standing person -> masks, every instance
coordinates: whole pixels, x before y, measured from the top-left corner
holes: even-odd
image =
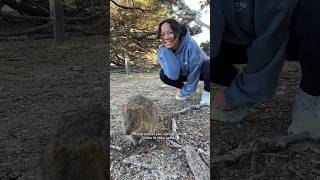
[[[157,57],[162,69],[160,71],[160,78],[164,83],[177,88],[176,95],[176,99],[181,100],[185,100],[196,91],[199,80],[204,81],[204,90],[202,94],[200,104],[205,105],[210,105],[210,63],[209,58],[201,48],[197,44],[191,36],[186,27],[182,25],[174,19],[169,18],[164,20],[159,24],[158,31],[158,37],[162,42],[158,51]]]
[[[292,110],[292,122],[288,129],[288,133],[295,133],[306,132],[310,133],[311,137],[315,139],[320,139],[320,73],[319,69],[320,65],[320,44],[319,46],[320,38],[320,22],[318,18],[320,15],[320,1],[310,0],[298,0],[298,2],[293,16],[288,51],[290,60],[299,60],[302,74],[299,88],[297,89]]]
[[[295,5],[295,0],[216,0],[212,2],[213,10],[213,40],[213,56],[211,62],[211,82],[222,86],[214,95],[214,105],[212,118],[216,120],[234,122],[241,121],[250,111],[250,107],[257,103],[268,101],[274,95],[281,69],[285,59],[289,35],[290,24]],[[246,67],[241,71],[232,64],[246,64]]]

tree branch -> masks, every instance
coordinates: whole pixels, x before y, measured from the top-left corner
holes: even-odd
[[[11,18],[26,19],[30,19],[45,20],[49,20],[52,18],[48,17],[32,16],[25,16],[19,15],[7,14],[3,14],[3,12],[0,16],[7,18]]]
[[[281,150],[290,144],[300,142],[304,140],[309,138],[311,136],[307,133],[301,133],[297,134],[291,134],[286,136],[282,136],[271,139],[259,139],[250,143],[246,144],[241,144],[235,149],[229,150],[226,154],[220,155],[217,156],[212,158],[211,163],[228,162],[234,162],[238,160],[241,156],[250,154],[255,153],[268,152],[273,151],[277,151]]]
[[[12,8],[13,9],[18,10],[20,12],[26,13],[33,16],[49,16],[49,11],[47,9],[36,7],[32,5],[26,1],[21,1],[20,3],[14,0],[2,0],[2,3]]]
[[[110,0],[113,4],[121,8],[131,10],[140,10],[144,12],[145,11],[150,11],[150,9],[143,9],[139,7],[130,7],[121,5],[117,3],[113,0]]]
[[[209,25],[205,23],[200,20],[199,19],[199,18],[191,16],[185,15],[180,15],[179,17],[188,21],[189,22],[194,21],[195,23],[208,29],[210,29],[210,25]]]

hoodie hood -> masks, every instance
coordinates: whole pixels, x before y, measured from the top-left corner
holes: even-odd
[[[179,47],[175,53],[175,54],[179,54],[183,49],[184,48],[185,48],[188,43],[189,40],[193,40],[191,37],[190,33],[187,29],[187,32],[184,33],[184,36],[182,33],[182,38],[181,38]]]

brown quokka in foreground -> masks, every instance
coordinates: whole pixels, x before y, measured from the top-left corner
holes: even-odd
[[[92,105],[76,111],[78,112],[65,114],[58,123],[58,127],[56,132],[52,139],[47,146],[43,158],[42,179],[47,180],[107,180],[107,170],[108,172],[106,161],[107,161],[106,152],[106,134],[107,126],[106,128],[107,115],[105,109],[100,105]]]
[[[156,127],[157,123],[157,119],[156,106],[154,102],[154,101],[141,95],[137,95],[129,99],[127,104],[123,106],[123,111],[124,129],[126,134],[129,135],[131,141],[134,146],[139,145],[141,145],[142,141],[142,136],[147,133],[148,134],[153,133]]]

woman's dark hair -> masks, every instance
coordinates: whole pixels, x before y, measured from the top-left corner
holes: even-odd
[[[179,22],[174,19],[170,18],[169,18],[167,19],[166,19],[160,22],[159,26],[158,27],[158,32],[157,36],[159,40],[161,36],[161,27],[164,23],[168,23],[173,31],[174,35],[174,39],[179,33],[180,35],[180,40],[183,35],[184,37],[187,32],[187,29],[185,25],[184,24],[180,24]]]

